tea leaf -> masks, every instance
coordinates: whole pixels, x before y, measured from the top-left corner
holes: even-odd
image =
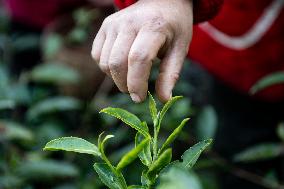
[[[190,172],[187,170],[178,166],[172,166],[165,172],[161,174],[160,178],[160,182],[158,186],[157,185],[157,189],[202,189],[202,185],[201,185],[200,181],[196,175],[191,172]]]
[[[198,140],[205,140],[209,138],[214,138],[217,128],[218,121],[217,114],[215,110],[212,106],[207,106],[203,108],[202,108],[201,112],[198,115],[195,129],[196,131],[197,136]]]
[[[171,143],[172,145],[172,143],[178,136],[181,132],[186,123],[191,119],[188,118],[186,119],[184,119],[181,123],[173,132],[167,139],[160,150],[159,154],[160,153],[163,152]]]
[[[23,181],[19,176],[13,175],[1,175],[0,178],[0,188],[19,188],[23,185]]]
[[[99,151],[101,154],[102,159],[103,159],[106,163],[112,170],[113,172],[117,171],[115,169],[105,154],[104,147],[106,142],[110,139],[114,137],[113,135],[107,135],[101,142],[101,137],[102,137],[104,133],[101,133],[98,140]]]
[[[149,130],[147,126],[148,125],[143,124],[137,116],[123,109],[117,108],[113,108],[109,107],[102,110],[100,112],[108,114],[119,119],[131,127],[135,129],[145,136],[145,137],[149,137]]]
[[[185,168],[189,168],[189,169],[193,167],[193,166],[197,161],[203,151],[212,143],[212,139],[207,139],[209,140],[205,140],[196,144],[186,151],[182,156],[182,160],[183,160],[182,164]]]
[[[171,162],[172,156],[172,149],[170,148],[166,150],[158,157],[158,159],[154,161],[152,165],[150,167],[148,172],[148,176],[151,178],[156,177],[156,174],[160,173],[158,172],[160,171]]]
[[[42,101],[30,108],[27,114],[29,120],[30,119],[31,120],[36,118],[43,114],[65,111],[76,110],[80,109],[82,105],[81,103],[82,102],[77,99],[70,97],[54,97]]]
[[[284,142],[284,123],[280,123],[278,126],[277,131],[277,133],[280,139]]]
[[[238,162],[253,162],[258,161],[265,160],[277,157],[282,153],[283,153],[283,145],[279,144],[269,143],[265,143],[267,144],[260,144],[249,148],[240,153],[237,154],[234,158],[235,161]]]
[[[142,185],[144,186],[148,186],[154,184],[152,183],[154,182],[149,179],[147,174],[148,170],[146,170],[146,169],[142,171],[141,180]]]
[[[43,50],[44,56],[48,59],[54,58],[57,53],[58,53],[62,46],[63,41],[61,36],[57,34],[50,34],[45,41],[45,43],[43,43]]]
[[[34,68],[28,75],[31,80],[37,82],[53,84],[77,84],[80,80],[81,78],[78,72],[72,68],[58,63],[49,63],[47,64],[42,64]]]
[[[124,155],[120,161],[117,166],[117,170],[121,170],[122,169],[134,161],[138,156],[138,155],[144,148],[149,142],[150,139],[148,138],[144,140],[137,146],[125,155]]]
[[[11,109],[15,108],[16,104],[16,102],[12,100],[8,99],[4,99],[6,100],[0,100],[0,110]]]
[[[155,126],[157,121],[158,115],[158,113],[155,100],[154,99],[150,92],[148,92],[149,98],[149,110],[154,124]]]
[[[143,186],[139,186],[133,185],[134,186],[130,186],[126,189],[145,189],[147,188]]]
[[[80,153],[89,154],[96,156],[101,156],[101,155],[97,147],[93,144],[83,139],[75,137],[65,137],[57,139],[51,141],[47,143],[44,149],[45,150],[56,151],[60,150],[74,152]]]
[[[16,170],[17,174],[21,176],[19,177],[31,180],[33,179],[35,180],[39,180],[45,181],[46,179],[65,178],[70,178],[75,177],[79,175],[79,170],[73,165],[69,163],[60,161],[48,160],[29,160],[31,161],[26,161],[20,164],[19,165]]]
[[[172,97],[164,106],[161,111],[159,115],[159,120],[156,128],[155,129],[156,135],[158,135],[160,128],[160,126],[165,115],[168,110],[174,103],[184,97],[180,96],[175,96],[177,97]]]
[[[148,166],[150,165],[152,161],[151,150],[151,143],[149,140],[143,150],[138,154],[140,155],[138,155],[141,161],[144,165]],[[146,138],[140,133],[138,131],[135,137],[135,146],[137,146]]]
[[[96,171],[99,176],[101,180],[105,185],[111,189],[127,189],[127,186],[124,179],[122,175],[117,173],[113,171],[111,167],[104,163],[95,163],[94,166],[95,171]]]
[[[184,97],[180,96],[174,96],[176,97],[172,97],[164,106],[161,111],[160,118],[160,122],[162,121],[165,115],[168,110],[174,103]]]
[[[278,71],[280,72],[273,73],[264,77],[253,86],[250,91],[251,94],[254,94],[264,89],[273,85],[279,84],[283,84],[284,82],[284,72],[282,71]]]
[[[33,132],[24,126],[14,122],[8,121],[0,120],[0,139],[9,140],[19,140],[30,141],[34,140],[34,136]]]

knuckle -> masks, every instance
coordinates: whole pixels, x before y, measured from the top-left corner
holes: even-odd
[[[128,18],[125,20],[125,24],[127,24],[127,26],[133,26],[134,24],[135,23],[133,18]]]
[[[170,75],[170,79],[175,83],[179,80],[180,76],[180,74],[176,72],[171,74]]]
[[[98,53],[94,50],[92,50],[91,53],[91,55],[93,59],[96,63],[99,63],[100,57]]]
[[[109,68],[114,71],[119,71],[122,67],[122,62],[116,59],[117,60],[110,60],[109,63]]]
[[[158,15],[154,16],[149,20],[149,29],[153,31],[154,32],[158,32],[163,33],[169,29],[170,27],[170,26],[169,22],[165,20],[162,16]]]
[[[110,69],[108,65],[104,63],[100,63],[99,66],[101,70],[105,73],[110,73]]]
[[[138,63],[136,62],[140,63],[144,63],[151,60],[151,59],[148,53],[141,51],[132,51],[131,53],[130,51],[129,58],[129,62],[131,63],[135,62]]]
[[[113,21],[113,15],[109,15],[109,16],[105,18],[102,24],[103,28],[104,27],[111,25]]]

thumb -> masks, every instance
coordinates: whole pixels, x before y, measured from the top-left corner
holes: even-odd
[[[156,83],[156,91],[157,95],[160,100],[160,101],[165,102],[169,100],[172,96],[172,91],[175,85],[179,78],[180,74],[184,61],[185,58],[187,54],[187,47],[182,48],[181,49],[179,44],[179,46],[175,45],[175,47],[167,52],[161,63],[160,67],[160,71]]]

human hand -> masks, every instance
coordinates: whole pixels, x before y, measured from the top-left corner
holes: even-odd
[[[137,102],[141,102],[147,97],[148,84],[148,80],[150,73],[153,59],[157,57],[161,58],[160,70],[158,78],[156,82],[156,92],[160,101],[167,101],[172,95],[172,91],[178,78],[191,41],[193,20],[192,0],[141,0],[131,6],[107,17],[101,27],[94,41],[92,49],[92,57],[99,65],[102,70],[112,78],[119,89],[123,92],[129,92],[133,101]]]

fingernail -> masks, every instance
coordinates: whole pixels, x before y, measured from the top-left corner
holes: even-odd
[[[131,98],[134,102],[139,103],[141,102],[141,98],[136,94],[134,93],[130,93]]]

